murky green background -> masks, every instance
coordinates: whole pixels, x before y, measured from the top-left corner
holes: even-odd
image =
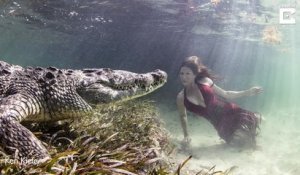
[[[153,1],[149,0],[141,1],[72,1],[36,1],[32,0],[24,1],[5,1],[1,0],[0,31],[0,54],[2,59],[11,63],[23,65],[56,66],[61,68],[108,67],[142,72],[158,68],[166,70],[169,74],[169,84],[160,93],[171,99],[181,87],[177,78],[178,67],[185,56],[196,55],[203,57],[204,61],[217,75],[221,75],[222,79],[218,84],[226,89],[244,89],[254,85],[261,85],[265,90],[264,94],[257,98],[243,99],[240,103],[250,102],[249,107],[261,110],[269,110],[283,107],[290,108],[296,107],[299,102],[299,94],[297,83],[299,72],[299,61],[296,48],[299,44],[299,24],[289,25],[280,25],[278,21],[278,9],[286,5],[293,6],[296,2],[276,1],[242,1],[225,3],[223,1],[216,7],[205,1],[193,1],[193,4],[189,4],[184,1]],[[262,41],[262,30],[268,26],[275,26],[281,34],[281,44],[266,43]],[[190,10],[189,6],[195,6],[194,10]],[[295,13],[296,22],[299,14]]]

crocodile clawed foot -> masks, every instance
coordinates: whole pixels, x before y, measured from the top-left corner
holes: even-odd
[[[44,162],[51,158],[46,148],[41,141],[37,139],[33,133],[19,123],[15,121],[8,117],[0,117],[0,145],[6,153],[12,155],[17,162],[22,165],[30,165],[39,164]]]

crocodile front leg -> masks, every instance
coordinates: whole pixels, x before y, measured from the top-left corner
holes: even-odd
[[[19,123],[28,116],[40,114],[41,109],[41,105],[37,99],[33,98],[29,95],[26,95],[18,93],[13,95],[8,96],[1,99],[0,104],[0,146],[9,154],[13,155],[17,155],[17,159],[20,160],[24,159],[33,160],[30,162],[38,162],[40,163],[50,158],[46,148],[43,145],[34,135],[33,133]]]

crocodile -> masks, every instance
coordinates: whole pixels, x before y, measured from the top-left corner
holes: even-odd
[[[15,155],[16,160],[25,159],[36,160],[41,163],[51,158],[46,148],[38,138],[20,122],[46,122],[83,117],[92,113],[94,106],[101,104],[129,100],[140,97],[152,92],[165,84],[167,79],[167,74],[163,71],[158,69],[154,71],[140,74],[123,70],[113,70],[109,68],[66,69],[59,69],[55,67],[50,67],[46,68],[40,67],[23,67],[0,61],[0,147],[8,154]]]

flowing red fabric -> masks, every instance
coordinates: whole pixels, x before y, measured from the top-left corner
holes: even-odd
[[[214,127],[217,131],[220,137],[228,143],[231,141],[234,133],[238,128],[246,132],[255,143],[255,138],[257,134],[257,130],[259,126],[259,120],[256,113],[240,108],[239,106],[233,103],[228,102],[221,98],[216,95],[211,87],[207,85],[199,84],[198,86],[201,93],[204,99],[206,107],[194,104],[187,99],[185,89],[184,92],[184,104],[187,110],[192,112],[207,119]]]

